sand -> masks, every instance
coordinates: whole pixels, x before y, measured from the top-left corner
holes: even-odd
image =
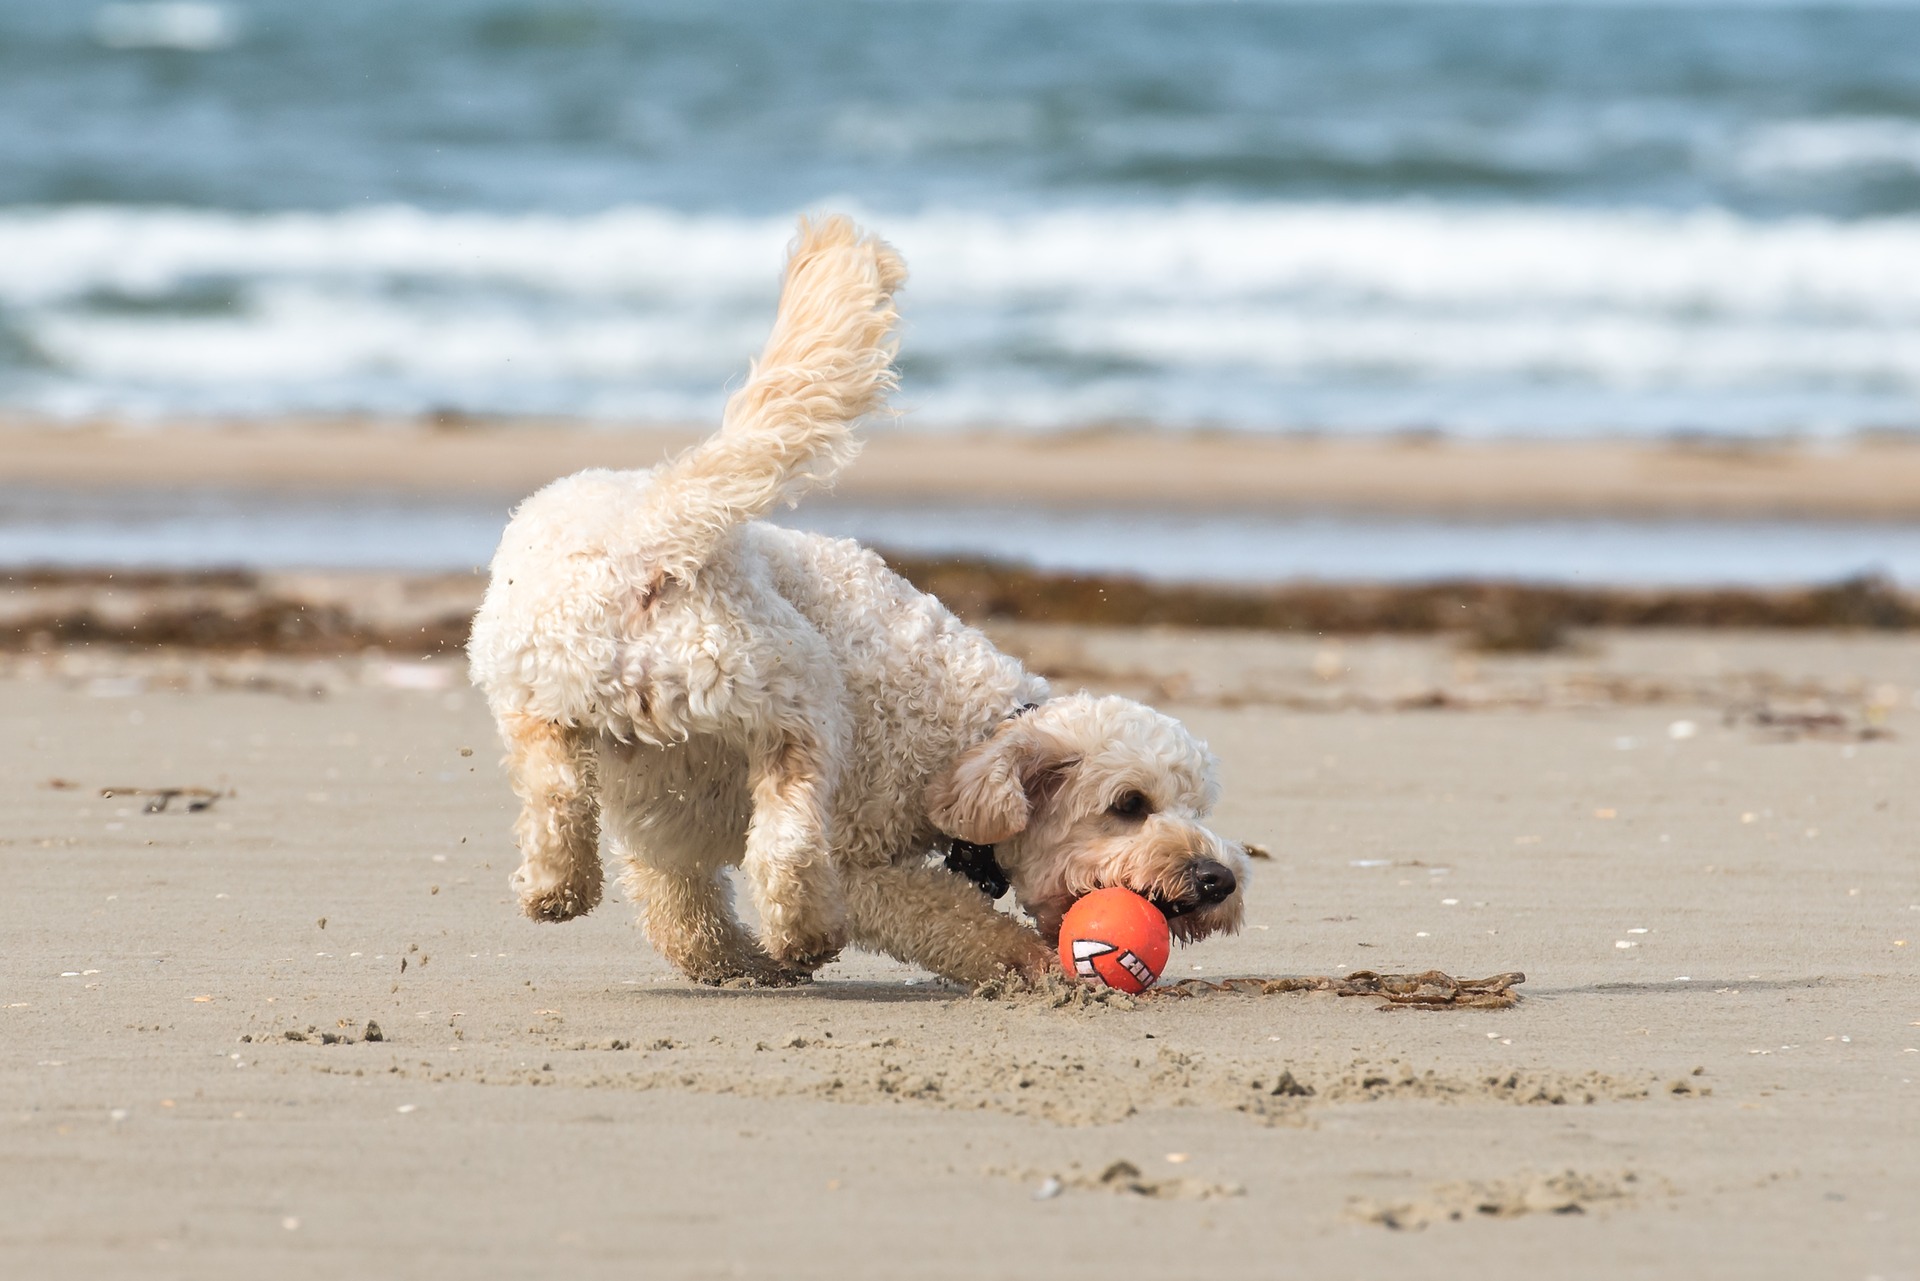
[[[1909,521],[1920,516],[1920,444],[1900,435],[1839,442],[1497,440],[1448,443],[1416,436],[1371,440],[1136,433],[1117,430],[1037,437],[988,432],[940,434],[874,430],[859,465],[840,478],[835,493],[843,500],[889,503],[928,501],[1182,508],[1288,508],[1478,517],[1663,516]],[[563,424],[284,422],[263,430],[258,424],[68,425],[5,423],[0,485],[218,488],[479,493],[512,500],[555,477],[589,466],[645,467],[704,434],[700,427],[599,429]]]
[[[1169,979],[1407,971],[1528,975],[1514,1009],[1418,1012],[1324,992],[1096,1001],[969,996],[881,958],[853,954],[796,992],[714,991],[681,982],[644,945],[622,900],[562,928],[524,922],[507,899],[509,800],[484,712],[449,662],[76,651],[0,657],[0,1276],[1041,1277],[1920,1277],[1920,881],[1914,856],[1920,652],[1896,636],[1598,633],[1548,657],[1472,657],[1435,638],[1322,643],[1258,636],[1005,627],[1001,638],[1064,681],[1154,694],[1214,743],[1226,776],[1220,827],[1269,848],[1250,891],[1247,932],[1176,952]],[[198,812],[99,790],[185,785],[231,793]]]

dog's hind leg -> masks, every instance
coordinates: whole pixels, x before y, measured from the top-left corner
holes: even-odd
[[[741,860],[749,814],[745,762],[710,739],[660,747],[602,739],[600,762],[603,828],[609,855],[625,866],[621,878],[630,898],[639,905],[647,938],[674,967],[698,982],[717,984],[737,979],[773,986],[803,981],[807,975],[778,966],[734,915],[725,868]]]
[[[514,829],[524,861],[509,880],[527,916],[540,921],[561,922],[590,911],[602,898],[602,870],[598,850],[599,820],[595,781],[595,735],[591,731],[524,714],[502,716],[500,727],[508,749],[510,784],[523,805]]]
[[[833,783],[832,762],[839,758],[821,737],[820,727],[793,722],[748,752],[752,812],[742,866],[753,891],[767,951],[784,966],[809,972],[831,961],[846,943],[846,929],[838,876],[831,857],[830,809]]]
[[[1052,951],[1033,929],[999,910],[971,882],[942,867],[889,865],[845,869],[842,874],[854,941],[970,987],[1012,974],[1038,980],[1048,969]]]
[[[698,983],[717,984],[740,978],[755,984],[782,985],[805,981],[807,974],[778,966],[737,920],[730,905],[728,884],[719,868],[692,873],[655,866],[630,851],[622,881],[630,896],[642,905],[643,923],[648,939],[675,968]]]

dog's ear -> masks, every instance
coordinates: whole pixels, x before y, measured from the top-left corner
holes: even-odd
[[[1059,746],[1027,721],[1011,720],[1002,724],[989,738],[961,753],[949,770],[929,787],[927,801],[930,820],[941,832],[975,844],[994,845],[1026,829],[1034,806],[1059,781],[1068,764]]]

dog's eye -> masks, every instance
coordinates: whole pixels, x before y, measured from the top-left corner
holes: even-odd
[[[1124,793],[1109,806],[1109,813],[1114,816],[1126,819],[1137,819],[1145,817],[1150,811],[1150,805],[1144,794],[1136,790]]]

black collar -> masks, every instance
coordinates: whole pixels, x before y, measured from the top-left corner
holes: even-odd
[[[991,900],[997,900],[1006,894],[1010,887],[1009,877],[998,862],[993,847],[952,838],[944,864],[948,869],[969,879]]]
[[[993,846],[975,843],[951,837],[945,865],[949,870],[970,879],[990,900],[998,900],[1010,890],[1010,879],[997,860]],[[1034,709],[1039,705],[1025,702],[1003,719],[1015,719]]]

